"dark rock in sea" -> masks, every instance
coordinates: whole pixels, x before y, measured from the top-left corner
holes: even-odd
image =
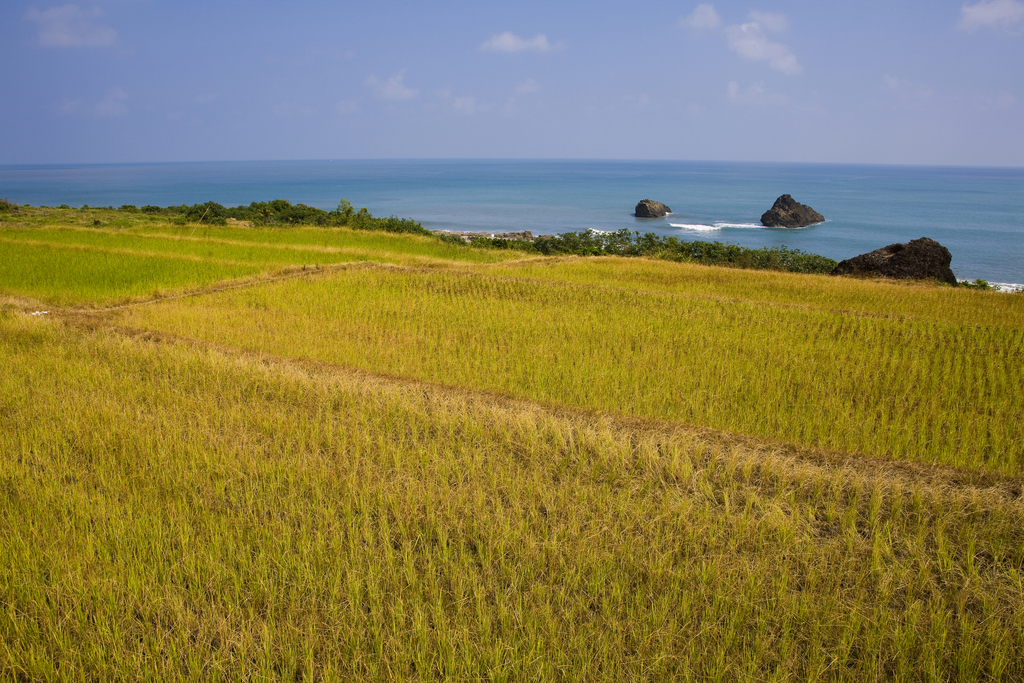
[[[927,236],[904,244],[896,243],[840,262],[831,274],[835,275],[854,274],[875,274],[885,277],[897,279],[924,279],[933,278],[954,286],[958,283],[950,267],[951,255],[947,248]]]
[[[660,218],[671,212],[671,208],[660,202],[644,199],[637,204],[635,208],[635,217],[640,218]]]
[[[768,227],[785,227],[792,228],[803,227],[825,221],[824,216],[808,206],[797,202],[788,194],[784,194],[777,199],[772,208],[761,216],[761,224]]]

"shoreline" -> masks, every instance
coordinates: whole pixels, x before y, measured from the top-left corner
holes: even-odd
[[[469,231],[453,231],[441,229],[430,230],[431,233],[440,236],[454,236],[461,237],[466,243],[470,243],[472,239],[479,238],[517,240],[531,242],[538,237],[548,237],[553,235],[533,235],[532,231],[506,232],[495,233],[491,232]]]

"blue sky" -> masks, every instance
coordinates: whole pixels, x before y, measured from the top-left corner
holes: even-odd
[[[5,0],[0,8],[0,55],[5,85],[0,107],[0,164],[352,158],[567,158],[732,160],[1024,166],[1024,0],[886,1],[783,0],[776,2],[430,2],[379,0],[375,2],[123,0],[70,4]]]

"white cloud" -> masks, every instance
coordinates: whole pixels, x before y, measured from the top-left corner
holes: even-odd
[[[762,15],[754,13],[750,22],[739,25],[731,25],[726,28],[726,37],[729,48],[742,57],[756,61],[768,61],[772,68],[787,74],[796,74],[801,72],[802,68],[795,56],[786,45],[770,41],[764,34],[764,29],[777,30],[773,27],[785,25],[785,18],[781,15]],[[770,17],[764,26],[757,18]]]
[[[99,7],[94,7],[90,10],[83,9],[76,5],[71,4],[40,11],[32,7],[25,13],[25,19],[39,23],[38,44],[45,47],[105,47],[113,45],[117,39],[117,32],[111,27],[99,24],[94,21],[104,13]]]
[[[1024,16],[1024,3],[1019,0],[984,0],[972,5],[963,4],[961,18],[957,26],[964,30],[972,31],[982,27],[997,27],[1010,28],[1021,21]]]
[[[121,117],[127,115],[128,109],[125,103],[129,98],[129,94],[119,87],[113,86],[108,92],[105,98],[95,106],[94,110],[97,115],[104,118],[117,117]]]
[[[366,84],[371,88],[376,96],[382,99],[393,101],[399,101],[411,99],[418,96],[420,90],[407,87],[404,83],[405,68],[385,81],[381,82],[379,78],[374,75],[369,76],[366,80]]]
[[[495,35],[480,45],[479,50],[484,51],[511,53],[526,51],[545,52],[561,49],[563,45],[549,43],[545,34],[539,34],[530,39],[524,39],[508,31],[503,33]]]
[[[514,91],[516,95],[521,95],[536,92],[540,90],[539,84],[532,78],[527,78],[526,80],[517,85]]]
[[[721,25],[721,19],[713,5],[709,4],[699,4],[691,14],[680,19],[681,26],[697,29],[716,28]]]
[[[789,27],[789,23],[788,18],[781,14],[777,13],[765,13],[756,11],[752,11],[749,16],[751,21],[757,24],[763,28],[770,31],[782,31]]]
[[[727,91],[729,99],[735,102],[743,104],[777,105],[788,104],[790,99],[786,96],[781,94],[768,92],[765,87],[763,80],[743,88],[735,81],[730,81],[727,85]]]
[[[766,31],[776,32],[785,30],[789,25],[789,19],[783,14],[751,11],[747,23],[725,26],[724,33],[729,48],[738,55],[754,61],[768,61],[772,68],[787,74],[796,74],[802,71],[801,65],[788,46],[781,43],[773,42],[765,35]],[[721,19],[712,4],[700,4],[687,16],[680,19],[680,26],[698,29],[716,29],[722,24]]]

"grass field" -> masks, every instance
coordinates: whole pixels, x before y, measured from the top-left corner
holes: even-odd
[[[551,263],[546,280],[507,279],[483,273],[362,268],[313,280],[289,280],[256,289],[235,290],[123,311],[116,324],[242,348],[456,386],[470,386],[546,403],[698,425],[860,454],[971,467],[1019,475],[1024,458],[1019,425],[1024,416],[1023,325],[975,326],[946,321],[937,310],[932,319],[850,314],[813,306],[779,306],[762,302],[686,296],[657,289],[582,286],[554,281],[566,266]],[[645,264],[650,271],[673,270],[680,276],[700,267],[654,262]],[[829,279],[820,275],[807,285],[828,286]]]
[[[62,210],[26,208],[18,214],[0,215],[0,253],[5,254],[5,265],[0,270],[0,292],[49,305],[113,304],[149,298],[155,294],[199,288],[228,279],[272,274],[296,268],[365,261],[412,265],[445,265],[449,262],[492,263],[522,256],[516,252],[470,250],[428,237],[352,230],[299,227],[254,229],[240,226],[175,225],[166,218],[101,209]]]
[[[15,679],[1014,681],[1024,678],[1024,461],[1020,430],[1024,296],[914,285],[746,271],[642,260],[524,258],[515,252],[480,252],[427,239],[324,229],[252,230],[228,226],[189,237],[180,227],[143,219],[116,230],[38,222],[0,226],[0,677]],[[332,268],[302,268],[281,252],[339,254]],[[340,253],[311,249],[366,250],[346,266]],[[35,302],[56,306],[47,315],[32,315]],[[120,273],[136,290],[106,280]],[[87,258],[108,258],[105,272]]]

